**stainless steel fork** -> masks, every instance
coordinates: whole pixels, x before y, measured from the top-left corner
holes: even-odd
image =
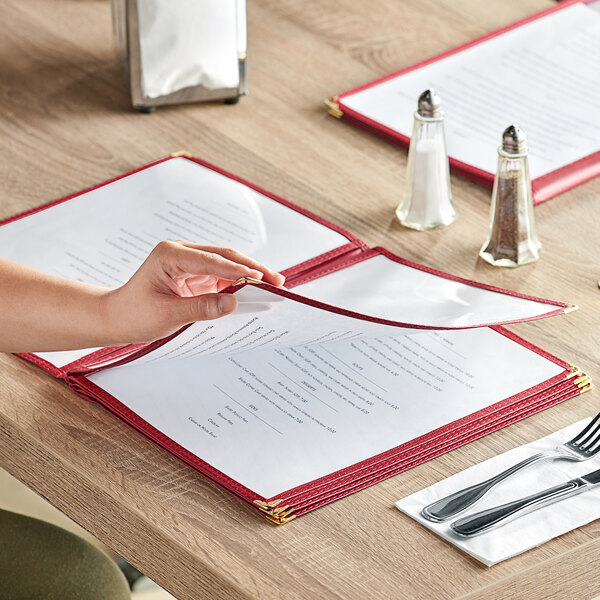
[[[482,498],[485,494],[502,481],[519,471],[541,461],[547,460],[562,459],[576,461],[583,461],[589,459],[600,451],[600,412],[588,425],[571,440],[558,446],[553,450],[538,453],[531,456],[491,478],[482,482],[458,491],[430,504],[422,509],[422,516],[430,521],[442,522],[470,507]]]

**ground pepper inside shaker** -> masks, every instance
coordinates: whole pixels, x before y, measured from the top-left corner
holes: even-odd
[[[499,160],[492,195],[490,214],[490,226],[488,236],[480,252],[481,257],[494,266],[515,267],[536,261],[539,257],[541,245],[535,232],[532,196],[527,154],[526,136],[518,126],[512,124],[503,132],[502,145],[498,150]]]

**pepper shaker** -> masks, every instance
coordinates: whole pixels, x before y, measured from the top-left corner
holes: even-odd
[[[452,204],[449,169],[441,104],[438,94],[432,89],[428,89],[419,96],[417,110],[414,114],[414,125],[408,153],[407,180],[402,200],[396,210],[396,216],[402,225],[421,231],[449,225],[455,220],[457,215]]]
[[[490,223],[488,236],[481,249],[480,256],[493,266],[515,267],[527,264],[538,260],[540,254],[541,246],[535,231],[531,183],[529,171],[526,138],[522,130],[517,125],[511,125],[503,133],[502,144],[498,149],[498,164],[493,188],[490,211]]]

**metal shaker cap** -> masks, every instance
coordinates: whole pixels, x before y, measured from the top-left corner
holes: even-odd
[[[430,118],[441,117],[441,100],[438,94],[434,90],[430,88],[421,93],[418,100],[417,112],[421,117]]]
[[[502,150],[508,154],[523,154],[527,153],[526,136],[522,130],[518,126],[513,124],[506,128],[502,136]]]

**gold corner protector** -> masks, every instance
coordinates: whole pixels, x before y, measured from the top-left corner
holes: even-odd
[[[334,97],[328,98],[324,101],[328,108],[328,113],[334,117],[339,119],[343,116],[343,112],[340,107],[338,101],[338,96],[332,96]]]
[[[572,304],[568,304],[566,308],[564,310],[563,314],[567,314],[568,313],[573,312],[579,309],[578,305]]]
[[[181,150],[181,151],[174,152],[169,155],[174,158],[177,157],[182,157],[191,158],[193,157],[192,153],[189,152],[185,150]]]
[[[254,500],[253,503],[254,504],[262,510],[271,510],[279,506],[279,505],[284,501],[280,499],[268,502],[259,500]]]
[[[569,363],[570,371],[566,378],[568,380],[573,378],[573,385],[579,388],[580,394],[590,390],[594,387],[591,376],[588,375],[576,366]]]
[[[284,513],[276,515],[272,515],[267,513],[262,514],[271,522],[277,525],[281,525],[287,523],[296,518],[297,515],[293,514],[293,509],[289,510]]]
[[[237,286],[248,283],[257,284],[262,284],[263,282],[259,280],[253,278],[247,277],[242,277],[233,283],[232,286]],[[258,501],[253,501],[256,503],[261,502],[257,500]]]
[[[572,382],[580,389],[580,391],[590,389],[592,389],[588,387],[593,383],[591,377],[584,373],[583,373]]]
[[[294,513],[294,509],[289,507],[289,505],[281,506],[283,500],[280,499],[268,502],[258,500],[254,500],[253,503],[263,514],[267,518],[272,522],[278,525],[287,523],[297,517]]]

